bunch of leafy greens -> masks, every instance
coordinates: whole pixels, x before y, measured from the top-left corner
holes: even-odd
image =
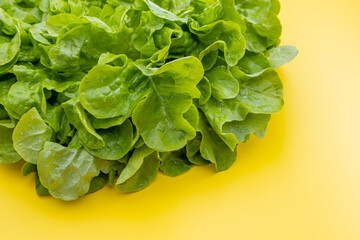
[[[283,87],[278,75],[273,69],[293,59],[297,53],[296,47],[280,46],[281,25],[277,16],[280,9],[279,0],[0,0],[0,161],[4,163],[15,163],[21,159],[26,160],[22,170],[23,176],[35,172],[36,190],[39,195],[51,194],[55,199],[72,200],[100,189],[108,182],[124,193],[138,191],[148,186],[157,176],[159,169],[166,175],[175,176],[187,171],[195,165],[214,164],[216,171],[225,171],[236,161],[236,145],[246,141],[251,133],[263,138],[271,114],[279,111],[283,105]]]

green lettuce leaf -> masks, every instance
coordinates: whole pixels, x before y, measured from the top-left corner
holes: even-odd
[[[89,153],[96,157],[109,160],[116,160],[120,159],[128,153],[131,149],[137,140],[134,135],[133,131],[133,127],[132,123],[127,119],[122,125],[103,130],[98,130],[99,135],[100,135],[105,143],[105,147],[98,149],[92,149],[85,147]]]
[[[134,174],[123,182],[123,178],[121,178],[122,174],[120,175],[119,179],[121,179],[121,181],[118,180],[116,184],[116,188],[121,191],[124,192],[134,192],[139,191],[145,188],[152,183],[155,179],[158,173],[159,165],[160,162],[158,157],[156,153],[154,151],[153,153],[149,155],[144,158],[141,165]],[[126,167],[125,169],[122,171],[125,171]]]
[[[223,127],[223,131],[227,133],[231,133],[235,135],[238,143],[244,142],[248,139],[250,134],[254,134],[266,129],[268,123],[270,119],[271,114],[253,114],[251,113],[247,115],[247,117],[242,121],[234,121],[225,123]]]
[[[202,136],[200,132],[197,132],[197,134],[195,138],[188,142],[188,143],[186,146],[186,156],[189,162],[196,165],[206,165],[210,163],[212,163],[211,162],[203,158],[200,152],[200,149],[202,140]]]
[[[161,7],[153,2],[149,0],[144,0],[144,1],[147,5],[152,13],[156,16],[171,21],[177,21],[185,23],[187,22],[187,19],[176,16],[177,15]]]
[[[211,90],[212,96],[218,100],[229,99],[235,98],[238,95],[239,91],[239,84],[238,80],[233,77],[230,71],[227,67],[221,65],[216,67],[215,67],[210,70],[206,72],[205,76],[209,81],[211,86]]]
[[[126,166],[121,173],[116,183],[116,185],[120,185],[124,183],[132,177],[141,167],[144,162],[144,159],[153,153],[154,151],[146,146],[142,146],[141,148],[135,150],[128,162]]]
[[[218,172],[227,170],[236,160],[237,153],[236,149],[234,150],[230,149],[224,142],[217,134],[209,125],[205,117],[201,113],[200,115],[199,130],[202,136],[202,139],[200,147],[200,152],[202,157],[207,160],[215,164],[216,170]]]
[[[83,108],[79,102],[78,99],[74,98],[62,104],[62,108],[64,109],[67,118],[72,125],[77,129],[80,141],[87,147],[91,149],[99,149],[105,146],[104,140],[102,138],[93,128],[90,121],[85,112]]]
[[[89,189],[87,193],[93,193],[100,190],[101,189],[106,185],[107,179],[107,175],[102,173],[99,174],[99,175],[95,177],[91,180]]]
[[[16,63],[20,49],[21,41],[20,33],[18,25],[16,21],[10,16],[6,13],[2,7],[0,7],[0,74],[6,73],[12,66]]]
[[[192,106],[192,99],[200,97],[201,93],[196,87],[203,76],[203,69],[201,63],[197,58],[191,57],[180,59],[167,64],[158,69],[150,78],[152,91],[147,98],[141,101],[135,108],[132,116],[135,125],[138,129],[146,145],[158,151],[171,151],[180,149],[186,145],[187,141],[195,137],[196,133],[195,129],[183,118],[183,114]]]
[[[37,172],[37,166],[36,164],[32,164],[32,163],[27,162],[22,166],[22,170],[21,171],[23,176],[26,176],[32,173],[33,172]]]
[[[20,160],[21,158],[14,148],[13,143],[12,137],[13,133],[13,129],[1,126],[0,127],[0,162],[3,163],[14,163]]]
[[[194,21],[190,26],[190,30],[199,38],[200,42],[207,46],[215,45],[219,45],[219,47],[224,53],[226,61],[230,66],[235,66],[245,53],[245,39],[242,34],[240,25],[230,21],[221,20],[208,25],[202,26],[201,27]]]
[[[46,142],[42,151],[40,152],[37,167],[40,181],[44,187],[48,189],[50,193],[53,197],[68,201],[76,199],[81,196],[85,195],[89,191],[91,180],[99,174],[99,170],[95,163],[94,157],[83,149],[76,150],[64,147],[59,144],[51,142]]]
[[[247,46],[247,50],[254,52],[261,52],[272,46],[277,44],[279,40],[282,30],[281,24],[277,16],[280,10],[280,5],[278,0],[235,0],[236,8],[240,14],[246,21],[247,30],[245,34]]]
[[[160,162],[161,160],[160,169],[166,175],[174,177],[179,175],[188,171],[192,168],[193,165],[188,161],[185,149],[182,149],[182,150],[171,152],[160,153]]]
[[[52,128],[48,127],[37,111],[36,108],[32,108],[32,109],[22,116],[15,128],[13,134],[14,147],[21,157],[26,161],[35,164],[37,163],[39,152],[43,149],[45,142],[50,140],[53,134]]]
[[[215,131],[231,149],[235,149],[238,142],[236,136],[230,132],[223,132],[223,125],[226,123],[236,121],[243,121],[249,113],[260,114],[271,114],[280,111],[283,106],[283,89],[282,84],[276,72],[271,69],[267,69],[260,73],[253,75],[247,75],[237,68],[234,68],[232,72],[235,77],[239,79],[240,89],[239,93],[235,98],[221,101],[212,98],[205,104],[200,107],[211,125]]]
[[[98,119],[104,119],[122,116],[129,117],[137,104],[144,98],[148,91],[150,83],[147,78],[133,63],[127,65],[122,67],[116,67],[105,65],[94,67],[81,82],[79,90],[80,96],[80,101],[83,107]]]
[[[289,62],[294,59],[297,55],[298,54],[298,50],[293,46],[280,46],[269,50],[268,53],[269,54],[268,58],[272,68],[274,69]]]

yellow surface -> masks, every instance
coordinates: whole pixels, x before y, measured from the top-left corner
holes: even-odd
[[[180,177],[172,178],[161,175],[147,190],[134,194],[122,194],[109,187],[78,201],[67,203],[47,197],[38,198],[34,190],[33,177],[21,177],[20,166],[0,165],[0,239],[8,240],[17,239],[161,239],[189,239],[302,240],[360,240],[360,46],[360,2],[356,0],[282,0],[283,44],[297,45],[301,53],[295,61],[279,69],[286,91],[286,105],[283,111],[273,116],[265,139],[260,141],[253,137],[250,142],[240,146],[238,162],[228,171],[216,175],[211,167],[199,167]]]

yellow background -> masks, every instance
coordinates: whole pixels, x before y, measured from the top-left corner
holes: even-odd
[[[212,167],[198,167],[179,177],[173,178],[160,175],[150,187],[136,194],[123,194],[109,187],[75,202],[67,203],[47,197],[37,197],[34,190],[33,176],[21,177],[19,165],[0,165],[0,239],[8,240],[17,239],[173,239],[197,239],[302,240],[306,239],[327,240],[360,240],[360,54],[360,2],[356,0],[282,0],[282,11],[280,16],[283,24],[283,44],[296,45],[301,52],[295,61],[278,69],[284,82],[286,106],[283,111],[273,116],[265,139],[259,140],[254,137],[247,143],[240,146],[238,160],[229,171],[215,174]]]

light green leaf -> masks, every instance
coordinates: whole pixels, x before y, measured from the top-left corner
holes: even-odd
[[[50,17],[46,20],[46,28],[49,34],[54,37],[58,37],[60,30],[61,30],[66,26],[71,23],[81,23],[84,21],[72,14],[65,13],[61,13],[61,14],[54,15]]]
[[[268,58],[271,64],[271,66],[273,69],[278,67],[289,62],[295,58],[298,54],[298,50],[293,46],[280,46],[269,50],[268,54],[269,54]]]
[[[43,149],[45,142],[50,140],[53,134],[52,128],[48,127],[37,111],[36,108],[32,108],[32,109],[22,116],[15,128],[13,134],[14,147],[20,156],[26,161],[35,164],[37,163],[39,152]]]
[[[36,69],[31,63],[26,65],[18,65],[14,66],[13,71],[18,81],[12,85],[8,92],[7,99],[6,107],[12,111],[16,116],[12,116],[18,119],[32,108],[35,107],[39,111],[37,112],[46,113],[47,104],[46,103],[46,99],[43,88],[42,83],[47,77],[46,71],[40,69]]]
[[[199,114],[198,110],[195,105],[192,105],[189,109],[183,116],[186,121],[190,123],[191,126],[195,129],[197,128],[199,121]]]
[[[6,73],[17,61],[18,54],[20,50],[21,41],[19,28],[14,20],[0,7],[0,74]]]
[[[278,75],[275,71],[271,69],[267,69],[258,75],[242,77],[238,79],[240,84],[239,100],[243,106],[247,108],[250,112],[254,113],[263,114],[269,114],[274,113],[280,111],[284,104],[283,97],[283,86],[281,81]]]
[[[187,19],[178,17],[173,13],[167,10],[162,8],[153,2],[149,0],[144,0],[144,1],[148,6],[151,12],[158,17],[166,19],[170,21],[179,21],[185,23],[187,23]]]
[[[91,149],[99,149],[105,146],[104,140],[102,138],[94,129],[91,124],[84,110],[78,100],[74,98],[62,104],[62,106],[69,121],[78,131],[79,137],[82,143],[87,147]]]
[[[79,136],[78,133],[76,133],[69,143],[67,147],[73,149],[79,149],[83,147],[83,145],[80,139],[79,140]]]
[[[208,124],[205,117],[200,113],[199,131],[201,132],[202,138],[200,149],[201,156],[207,160],[215,164],[216,169],[218,172],[227,170],[231,165],[235,162],[237,154],[236,149],[234,151],[227,146],[223,141],[216,133]]]
[[[236,7],[241,16],[246,19],[246,24],[247,28],[245,36],[248,50],[254,52],[261,52],[274,45],[277,43],[281,34],[282,30],[281,24],[277,16],[279,12],[280,6],[278,0],[235,0]]]
[[[1,126],[0,127],[0,162],[3,163],[14,163],[20,160],[21,158],[15,150],[13,146],[12,133],[13,135],[13,129]]]
[[[93,68],[81,82],[79,90],[80,94],[80,101],[83,107],[98,119],[112,118],[122,116],[129,116],[138,102],[143,98],[144,98],[149,88],[149,81],[136,66],[132,63],[123,67],[115,67],[107,65],[103,65]]]
[[[99,174],[99,170],[95,165],[93,156],[91,155],[83,149],[78,150],[66,148],[59,144],[50,142],[46,142],[42,151],[40,152],[38,162],[38,172],[40,181],[53,197],[68,201],[77,199],[77,198],[86,194],[89,190],[91,180]]]
[[[200,98],[199,99],[199,105],[203,105],[210,99],[212,94],[211,89],[211,85],[209,81],[205,76],[199,83],[197,87],[200,90],[201,94]]]
[[[111,118],[105,119],[99,119],[90,114],[88,114],[88,117],[94,129],[108,129],[114,127],[119,126],[125,122],[128,118],[128,116],[123,116]]]
[[[228,122],[237,121],[243,121],[248,113],[263,114],[270,114],[281,110],[283,103],[283,91],[282,84],[276,72],[271,69],[264,70],[264,71],[254,75],[247,75],[242,72],[238,68],[234,68],[232,72],[234,77],[238,78],[240,85],[240,90],[238,95],[236,98],[220,101],[212,98],[205,104],[200,107],[214,130],[232,150],[236,147],[237,140],[234,134],[230,133],[223,133],[223,125]]]
[[[233,66],[237,64],[240,59],[244,56],[245,52],[245,39],[242,34],[240,25],[233,22],[221,20],[211,24],[199,27],[194,21],[190,26],[190,31],[197,36],[201,42],[207,46],[214,44],[218,46],[217,48],[221,47],[224,53],[226,61],[228,65]]]
[[[30,30],[29,31],[31,35],[32,38],[39,43],[45,45],[50,45],[55,42],[53,37],[47,31],[45,23],[42,22],[31,26]]]
[[[0,120],[0,126],[3,127],[12,129],[15,128],[16,122],[14,119],[2,119],[4,120]]]
[[[213,97],[220,101],[224,99],[229,99],[234,98],[238,95],[239,91],[239,82],[232,75],[230,71],[227,67],[226,67],[222,65],[215,67],[205,73],[206,78],[209,80],[211,87],[211,92]]]
[[[222,128],[226,122],[237,121],[243,121],[248,113],[247,109],[243,107],[239,97],[227,100],[220,102],[213,98],[212,98],[205,104],[200,107],[213,129],[223,140],[228,146],[230,148],[233,150],[235,149],[237,142],[236,136],[231,133],[224,133]]]
[[[261,72],[266,69],[271,67],[271,65],[267,57],[262,53],[258,53],[246,52],[245,56],[241,59],[237,65],[237,67],[245,73],[248,74],[255,74]]]
[[[245,142],[248,138],[250,134],[254,134],[265,129],[266,129],[268,123],[270,119],[270,115],[268,114],[251,114],[251,113],[247,115],[247,117],[242,121],[236,121],[225,123],[223,127],[223,131],[226,133],[232,133],[237,137],[238,143]]]
[[[133,134],[133,127],[132,123],[127,119],[122,125],[107,129],[103,130],[98,130],[98,134],[101,136],[105,143],[105,147],[98,149],[92,149],[85,147],[88,152],[94,156],[104,159],[111,160],[116,160],[120,159],[130,151],[136,141]]]
[[[209,46],[207,48],[200,52],[199,57],[199,58],[202,62],[205,71],[211,70],[216,63],[219,55],[219,50],[224,50],[224,45],[223,41],[218,41]]]
[[[187,141],[195,137],[196,133],[194,128],[183,118],[183,114],[188,111],[192,104],[192,99],[200,97],[201,93],[196,87],[203,76],[203,69],[201,63],[197,58],[191,57],[171,62],[158,69],[150,78],[152,86],[152,93],[144,100],[137,105],[132,115],[134,124],[140,132],[140,134],[148,146],[158,151],[171,151],[180,149],[186,145]]]

